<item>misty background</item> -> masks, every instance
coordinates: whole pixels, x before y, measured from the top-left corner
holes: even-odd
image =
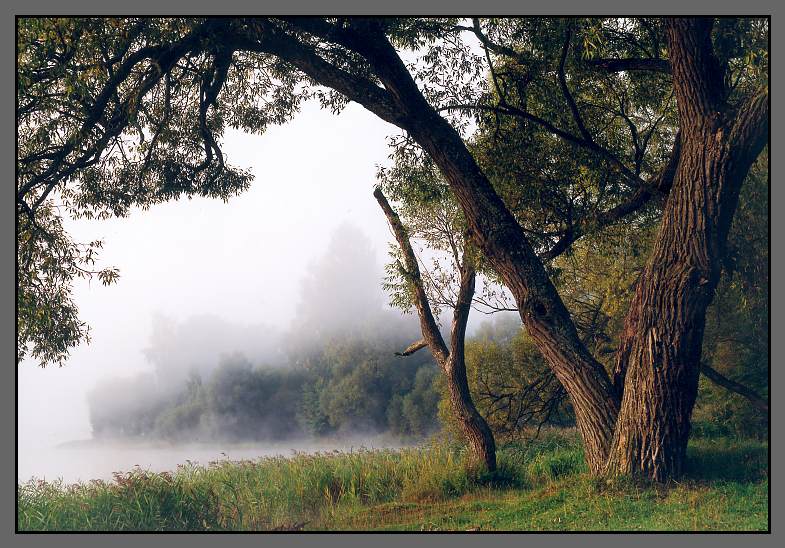
[[[228,162],[252,170],[256,179],[248,191],[226,202],[197,198],[160,204],[121,219],[68,221],[66,227],[77,241],[104,240],[99,266],[118,266],[122,276],[117,284],[105,288],[96,280],[78,282],[74,293],[82,317],[91,327],[91,343],[75,349],[65,366],[41,368],[29,361],[18,366],[18,478],[63,476],[68,481],[85,477],[83,455],[63,450],[62,444],[93,437],[90,400],[94,409],[114,405],[122,415],[122,402],[159,397],[173,387],[183,387],[195,372],[203,383],[226,362],[274,368],[287,367],[333,333],[348,332],[360,326],[395,332],[388,352],[419,337],[416,318],[391,309],[381,285],[391,237],[386,221],[372,195],[377,165],[387,165],[387,137],[397,130],[352,104],[338,117],[310,102],[293,121],[257,136],[228,131],[223,140]],[[135,464],[151,451],[125,447],[99,458],[115,462],[105,464],[107,470]],[[258,454],[258,449],[249,446],[230,456],[244,459]],[[289,443],[276,447],[279,453],[311,447]],[[362,443],[368,430],[355,439],[343,436],[351,448]],[[187,458],[199,460],[199,452],[190,447]],[[173,467],[181,456],[170,456],[166,466]],[[471,326],[484,320],[474,313]],[[214,451],[202,455],[206,461],[216,456]]]

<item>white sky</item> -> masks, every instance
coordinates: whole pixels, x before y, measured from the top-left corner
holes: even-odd
[[[82,318],[92,326],[92,344],[77,347],[64,367],[42,369],[29,362],[18,367],[20,459],[27,448],[44,447],[65,441],[91,437],[85,395],[101,379],[134,374],[149,367],[142,353],[151,334],[153,316],[158,313],[179,321],[195,315],[210,314],[239,325],[285,325],[295,316],[299,283],[310,264],[321,256],[335,227],[347,221],[361,228],[374,245],[380,266],[387,261],[387,243],[391,238],[385,219],[372,195],[377,164],[388,164],[386,137],[398,130],[352,103],[339,117],[320,109],[318,104],[307,104],[293,121],[259,136],[231,132],[226,135],[222,146],[230,164],[252,169],[256,178],[247,192],[226,202],[199,198],[156,205],[146,211],[136,211],[126,218],[103,221],[71,221],[66,226],[77,241],[104,240],[100,264],[121,268],[119,283],[105,288],[98,281],[78,283],[74,293]]]

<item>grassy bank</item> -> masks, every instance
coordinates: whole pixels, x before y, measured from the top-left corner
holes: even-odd
[[[139,470],[116,476],[115,482],[92,482],[72,485],[33,481],[18,486],[18,526],[20,530],[264,530],[276,529],[505,530],[766,530],[768,526],[768,459],[766,443],[747,440],[694,440],[690,446],[690,470],[684,479],[666,486],[635,485],[629,482],[605,482],[588,477],[576,435],[552,432],[534,443],[506,445],[499,450],[499,473],[493,478],[468,471],[462,449],[439,444],[417,449],[307,455],[240,462],[217,462],[204,467],[186,464],[173,473],[155,474]]]

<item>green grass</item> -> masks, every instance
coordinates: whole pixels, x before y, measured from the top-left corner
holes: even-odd
[[[440,444],[415,449],[320,454],[239,462],[217,462],[204,467],[189,464],[172,473],[155,474],[139,470],[117,476],[114,482],[93,482],[71,485],[54,482],[31,481],[18,486],[18,526],[20,530],[268,530],[272,529],[497,530],[768,530],[768,445],[751,440],[707,439],[691,441],[688,473],[679,483],[651,486],[621,481],[607,482],[589,477],[576,435],[552,432],[535,442],[504,445],[498,452],[499,472],[492,477],[476,474],[467,467],[462,448]]]

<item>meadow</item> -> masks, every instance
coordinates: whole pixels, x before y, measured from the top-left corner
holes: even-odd
[[[689,448],[689,470],[680,480],[662,484],[592,478],[587,472],[576,432],[553,429],[534,441],[502,443],[498,451],[499,469],[493,476],[474,471],[462,446],[440,440],[417,448],[307,454],[234,462],[225,460],[204,464],[187,462],[172,472],[154,473],[139,469],[116,475],[114,480],[71,484],[33,480],[18,485],[18,531],[287,531],[332,530],[485,531],[495,530],[622,531],[766,531],[769,527],[768,444],[760,441],[725,437],[692,439]]]

